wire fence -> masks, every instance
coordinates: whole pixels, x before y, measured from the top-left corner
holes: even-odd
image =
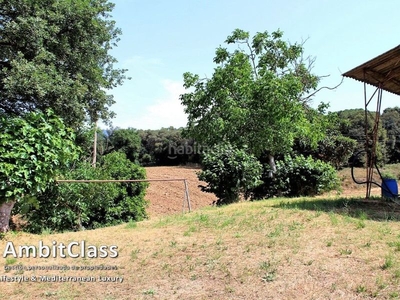
[[[184,197],[182,206],[182,210],[184,213],[185,209],[185,204],[187,204],[188,210],[190,213],[191,211],[191,206],[189,192],[187,181],[186,179],[182,178],[175,178],[171,179],[153,179],[131,180],[56,180],[57,183],[121,183],[128,182],[126,183],[133,182],[154,182],[159,181],[157,182],[176,181],[182,181],[184,184]]]

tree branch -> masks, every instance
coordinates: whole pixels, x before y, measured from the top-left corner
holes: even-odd
[[[333,87],[324,86],[318,89],[306,97],[305,97],[300,100],[304,102],[309,100],[310,98],[323,89],[333,90],[337,88],[343,83],[344,78],[343,76],[340,82],[340,83]],[[327,77],[330,75],[326,75],[324,76],[320,76],[323,77]]]
[[[250,55],[249,56],[251,60],[253,65],[253,69],[255,76],[256,79],[258,79],[258,75],[255,63],[255,57],[256,57],[251,46],[250,45],[248,41],[248,38],[246,41],[246,45],[247,45],[250,51]]]

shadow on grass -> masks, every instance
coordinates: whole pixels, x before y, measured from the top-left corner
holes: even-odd
[[[383,200],[380,198],[375,198],[370,200],[350,198],[326,199],[319,199],[317,198],[313,199],[307,198],[309,199],[301,199],[285,200],[272,207],[276,207],[286,209],[297,209],[314,211],[331,212],[342,215],[378,221],[400,221],[400,205],[390,201]]]

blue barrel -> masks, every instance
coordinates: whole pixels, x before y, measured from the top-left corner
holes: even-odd
[[[398,187],[396,179],[382,179],[382,181],[381,194],[383,198],[397,198],[398,196]]]

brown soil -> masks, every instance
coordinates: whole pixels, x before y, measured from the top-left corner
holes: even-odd
[[[162,181],[158,182],[151,182],[146,193],[146,198],[149,202],[149,206],[147,210],[149,217],[151,218],[185,212],[188,212],[188,205],[185,200],[184,189],[184,183],[181,181]],[[198,180],[196,172],[200,171],[200,167],[188,166],[178,166],[164,167],[146,167],[147,179],[187,179],[191,209],[194,210],[207,206],[211,206],[216,199],[214,194],[202,192],[198,186],[207,184]],[[366,184],[359,185],[354,182],[351,177],[351,171],[349,167],[345,169],[340,170],[338,174],[342,181],[340,197],[365,197],[366,193]],[[355,178],[359,181],[365,181],[365,174],[366,170],[363,168],[354,168]],[[371,197],[379,197],[381,193],[381,188],[373,184],[371,191]],[[330,192],[317,198],[325,198],[331,196],[335,197],[338,196],[336,192]],[[380,178],[374,173],[374,181],[380,183]]]
[[[150,217],[153,217],[167,215],[188,211],[188,205],[185,199],[185,191],[183,181],[161,181],[159,182],[151,182],[147,190],[145,199],[149,201],[149,206],[147,210]],[[199,181],[196,174],[201,169],[194,167],[185,167],[187,166],[175,167],[147,167],[146,170],[148,179],[186,179],[188,184],[189,196],[192,211],[205,206],[210,206],[217,199],[214,194],[202,192],[198,186],[199,185],[206,185],[206,183]]]

